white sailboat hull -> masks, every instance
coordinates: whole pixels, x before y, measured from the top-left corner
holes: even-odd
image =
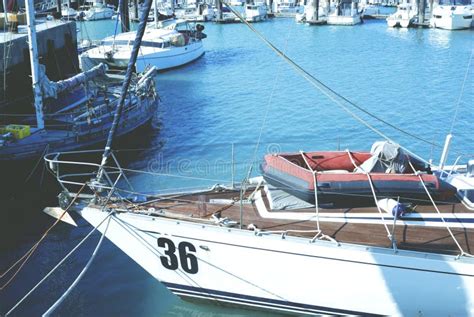
[[[256,236],[253,232],[136,214],[121,213],[112,215],[105,236],[154,277],[178,295],[283,311],[310,314],[370,314],[415,316],[452,315],[465,316],[474,314],[474,276],[472,259],[407,251],[394,252],[390,249],[365,247],[354,245],[338,245],[334,242],[320,241],[310,243],[309,239],[290,237],[282,238],[279,234]],[[88,207],[78,212],[95,227],[107,216],[97,208]],[[103,232],[106,228],[106,222],[98,228]]]
[[[189,63],[201,57],[204,53],[204,48],[201,41],[197,41],[199,42],[191,43],[183,47],[175,47],[167,52],[156,52],[148,54],[147,53],[139,54],[137,61],[136,66],[137,71],[140,72],[144,71],[148,65],[156,66],[159,70],[163,70],[178,67]],[[126,65],[129,59],[126,58],[121,61]]]
[[[92,9],[86,12],[85,13],[84,19],[90,21],[100,20],[107,19],[111,19],[114,14],[114,11],[110,8],[100,8],[96,9]]]
[[[137,58],[136,67],[137,72],[143,72],[149,66],[154,66],[158,68],[158,70],[164,70],[181,66],[196,60],[204,54],[204,48],[201,41],[195,41],[184,46],[178,47],[174,46],[166,49],[142,46],[142,47]],[[85,53],[86,58],[93,59],[97,63],[103,62],[113,67],[122,68],[126,68],[130,59],[131,50],[123,50],[116,52],[111,60],[106,58],[104,53],[107,49],[96,48]]]

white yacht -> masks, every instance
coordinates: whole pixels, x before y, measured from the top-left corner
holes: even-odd
[[[107,19],[111,19],[114,14],[115,14],[113,5],[108,5],[100,0],[94,0],[96,1],[86,2],[85,5],[80,7],[80,11],[77,15],[79,19],[82,19],[90,21]]]
[[[255,22],[262,21],[266,20],[267,16],[267,8],[265,4],[261,3],[257,4],[247,4],[245,7],[245,17],[246,21],[251,22]]]
[[[304,6],[304,11],[303,13],[299,13],[295,15],[295,19],[297,23],[302,23],[314,21],[318,20],[321,21],[327,21],[327,16],[328,12],[327,3],[322,1],[320,1],[319,6],[319,8],[317,16],[312,3],[310,3]]]
[[[136,64],[136,72],[143,72],[149,65],[154,66],[159,70],[163,70],[181,66],[195,60],[204,54],[204,49],[202,43],[202,39],[206,36],[202,31],[204,27],[198,24],[195,27],[184,20],[166,20],[159,23],[160,28],[152,27],[148,27],[144,34],[140,51]],[[109,65],[110,68],[122,69],[126,68],[130,58],[135,35],[134,31],[119,34],[115,36],[108,37],[103,40],[100,45],[80,55],[81,67],[87,69],[91,66],[103,62]]]
[[[295,0],[283,0],[281,1],[276,2],[276,5],[275,12],[282,14],[295,14],[302,13],[303,9],[304,8],[296,4]]]
[[[306,22],[306,12],[302,12],[304,13],[297,13],[295,16],[295,21],[298,23],[302,23]]]
[[[380,10],[380,6],[376,5],[373,5],[366,3],[359,5],[360,10],[362,13],[363,17],[367,17],[372,18],[381,14]]]
[[[399,26],[403,28],[409,27],[413,22],[416,17],[417,13],[417,7],[413,4],[408,3],[404,3],[397,6],[397,11],[389,16],[386,20],[389,27],[395,27]]]
[[[61,14],[62,18],[66,19],[67,20],[71,19],[75,19],[77,15],[77,11],[74,9],[70,7],[66,4],[65,6],[64,3],[61,9]]]
[[[450,3],[444,3],[442,2],[437,6],[433,8],[433,14],[430,20],[430,26],[433,27],[450,30],[455,30],[466,29],[470,28],[473,20],[473,15],[472,6],[466,1],[461,1],[451,0]]]
[[[213,21],[215,18],[215,10],[210,5],[201,3],[203,4],[198,4],[190,6],[175,10],[175,14],[176,18],[183,19],[189,21],[196,22],[200,22]]]
[[[222,7],[222,14],[220,18],[218,13],[216,13],[216,19],[219,19],[220,24],[221,23],[231,23],[240,22],[240,20],[234,12],[233,12],[227,7]],[[232,6],[232,9],[237,12],[243,17],[245,17],[245,8],[246,7],[238,5],[240,6]]]
[[[338,25],[353,25],[360,24],[362,21],[360,12],[358,10],[357,2],[344,0],[339,0],[331,10],[328,15],[327,20],[327,24]]]

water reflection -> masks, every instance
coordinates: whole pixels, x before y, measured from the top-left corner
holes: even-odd
[[[453,32],[457,32],[458,31],[453,31],[438,29],[433,29],[428,32],[427,37],[429,43],[433,46],[443,49],[448,49],[450,46],[451,38],[453,34]]]

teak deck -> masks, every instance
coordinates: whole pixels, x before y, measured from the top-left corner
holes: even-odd
[[[190,195],[174,196],[143,204],[121,206],[133,212],[142,212],[154,215],[194,222],[213,224],[212,215],[220,217],[226,217],[236,222],[240,221],[241,206],[238,191],[226,191],[198,193]],[[460,254],[460,250],[450,235],[446,227],[428,227],[403,224],[399,222],[395,227],[395,237],[398,249],[412,250],[435,253],[448,254]],[[322,233],[342,243],[350,243],[391,248],[392,244],[388,237],[385,226],[380,223],[374,224],[324,221],[319,223]],[[317,223],[313,220],[300,220],[263,218],[260,214],[255,203],[243,203],[242,208],[242,228],[247,228],[251,223],[260,230],[271,231],[286,231],[297,230],[316,231]],[[474,229],[466,228],[450,228],[464,251],[470,253],[474,252]],[[348,214],[365,213],[378,213],[377,207],[367,208],[339,209],[320,209],[320,213],[344,213]],[[472,213],[459,202],[437,205],[441,213]],[[436,213],[435,208],[429,205],[423,206],[416,206],[416,211],[420,213],[425,212]],[[316,232],[288,232],[289,235],[301,236],[311,238]],[[291,210],[291,213],[315,213],[314,208],[309,209]],[[270,211],[263,189],[262,198],[270,214],[277,214],[283,211]],[[217,203],[209,201],[217,199],[222,200]],[[389,230],[392,231],[393,225],[388,225]]]

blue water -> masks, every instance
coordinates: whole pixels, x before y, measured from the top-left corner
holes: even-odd
[[[232,181],[231,165],[235,166],[234,180],[240,181],[253,163],[253,175],[259,174],[256,164],[265,152],[345,148],[366,150],[381,137],[359,123],[298,75],[249,30],[243,24],[219,25],[206,23],[206,54],[196,62],[182,68],[160,73],[156,80],[162,102],[152,127],[129,146],[146,149],[127,152],[129,168],[141,169],[175,176],[133,177],[135,187],[148,191],[185,189]],[[450,163],[459,155],[473,155],[474,134],[472,130],[474,87],[473,66],[467,69],[473,48],[473,32],[469,30],[452,32],[434,29],[388,29],[384,21],[370,21],[354,27],[323,26],[313,27],[297,24],[291,19],[276,19],[254,26],[302,67],[345,97],[394,125],[433,143],[442,144],[445,136],[450,130],[457,109],[457,116],[452,131],[454,135]],[[185,303],[173,295],[109,242],[105,242],[91,269],[58,311],[59,315],[109,316],[113,315],[176,316],[263,316],[267,314],[247,310]],[[77,229],[62,224],[55,228],[11,286],[0,292],[0,313],[5,312],[65,255],[91,228],[81,221]],[[37,315],[43,313],[67,287],[85,264],[98,238],[97,234],[52,278],[16,311],[17,315]],[[40,213],[40,208],[34,205],[22,213],[33,215],[35,226],[25,220],[14,231],[22,232],[22,237],[6,243],[1,250],[1,267],[5,268],[28,249],[52,221]],[[421,156],[438,160],[441,149],[412,138],[380,123],[366,115],[356,112],[372,126]],[[82,37],[101,38],[114,32],[114,21],[98,21],[79,25]],[[58,189],[44,190],[53,198]]]

